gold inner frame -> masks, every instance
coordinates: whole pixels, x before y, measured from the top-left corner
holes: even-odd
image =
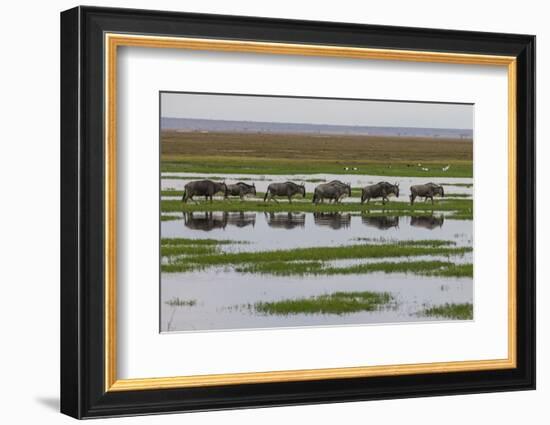
[[[105,391],[121,391],[278,382],[363,377],[491,370],[515,368],[517,364],[516,351],[516,253],[516,201],[516,57],[504,56],[347,47],[299,44],[151,36],[105,33],[105,135],[105,283]],[[507,68],[508,76],[508,357],[504,359],[353,367],[259,372],[128,379],[118,379],[116,371],[117,354],[116,295],[116,233],[116,186],[116,152],[117,50],[119,46],[239,52],[254,53],[403,61],[502,66]]]

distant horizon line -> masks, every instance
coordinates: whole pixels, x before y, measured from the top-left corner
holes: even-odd
[[[322,126],[354,128],[390,128],[394,129],[398,128],[409,129],[413,128],[416,129],[443,130],[469,131],[473,132],[473,128],[443,127],[422,127],[400,126],[376,125],[354,124],[324,124],[301,122],[273,121],[236,120],[235,120],[204,118],[189,118],[165,116],[160,115],[161,119],[185,120],[206,121],[220,122],[243,123],[268,124],[302,125],[315,126],[323,127]]]

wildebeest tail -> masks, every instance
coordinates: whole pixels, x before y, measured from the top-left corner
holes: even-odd
[[[183,192],[183,193],[181,201],[184,202],[186,201],[186,195],[187,193],[185,189]]]
[[[268,196],[269,192],[269,187],[266,191],[265,195],[264,196],[264,202],[265,202]]]

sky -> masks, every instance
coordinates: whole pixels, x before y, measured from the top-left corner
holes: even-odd
[[[161,117],[223,120],[296,123],[362,126],[401,127],[436,128],[473,129],[473,104],[454,104],[389,101],[351,100],[236,95],[201,94],[162,92],[161,97]]]

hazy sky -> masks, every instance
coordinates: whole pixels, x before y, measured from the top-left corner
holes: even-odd
[[[281,97],[172,93],[161,93],[161,117],[227,120],[320,124],[434,128],[473,129],[473,105],[384,101],[358,101],[310,98],[306,99]]]

